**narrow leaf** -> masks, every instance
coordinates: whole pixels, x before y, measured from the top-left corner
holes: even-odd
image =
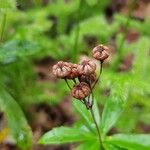
[[[150,150],[150,134],[143,134],[135,135],[137,134],[133,135],[119,134],[117,134],[113,136],[107,138],[107,142],[121,147],[124,148],[131,150]]]
[[[73,104],[75,108],[81,116],[83,119],[84,120],[85,120],[88,125],[91,126],[93,123],[93,121],[89,110],[86,109],[85,105],[80,102],[81,101],[75,100],[73,103]],[[97,123],[100,123],[100,116],[98,106],[96,100],[94,100],[93,110],[94,112]]]
[[[16,102],[7,91],[3,90],[5,89],[0,88],[0,107],[4,112],[6,115],[8,123],[9,129],[10,127],[11,132],[19,147],[23,148],[28,149],[31,147],[32,143],[32,133],[30,128],[22,111],[18,104]]]
[[[121,114],[125,106],[126,100],[127,100],[128,90],[128,84],[124,83],[120,83],[121,81],[116,80],[114,84],[111,88],[112,89],[111,92],[110,96],[105,105],[104,110],[102,114],[101,129],[103,135],[105,135],[111,128],[116,122],[119,117]]]

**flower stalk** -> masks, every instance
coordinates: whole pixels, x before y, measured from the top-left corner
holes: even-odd
[[[73,96],[76,100],[77,99],[84,104],[88,111],[90,111],[93,121],[95,125],[98,136],[100,146],[100,150],[104,150],[103,143],[99,127],[95,117],[93,109],[94,99],[93,88],[94,90],[95,86],[99,80],[102,73],[103,64],[104,60],[108,58],[109,57],[108,50],[109,52],[109,48],[108,47],[101,44],[100,44],[93,49],[93,57],[99,61],[100,62],[100,66],[99,73],[98,77],[96,77],[96,65],[92,60],[88,59],[82,61],[78,64],[74,64],[66,62],[60,61],[56,64],[53,67],[53,73],[57,78],[64,79],[71,92],[72,98]],[[70,86],[69,81],[68,83],[69,80],[73,81],[74,86]],[[77,78],[78,80],[75,79]],[[92,97],[91,99],[89,98]]]

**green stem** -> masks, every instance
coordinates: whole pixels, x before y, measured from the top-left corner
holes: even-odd
[[[130,17],[131,19],[132,12],[136,2],[136,0],[132,0],[129,8],[127,22],[126,20],[125,27],[125,31],[123,36],[118,47],[118,57],[115,62],[113,66],[113,68],[117,68],[115,67],[119,65],[118,64],[121,60],[123,56],[121,55],[123,55],[122,52],[123,54],[122,49],[123,47],[125,42],[125,38],[128,32],[128,28],[130,24],[130,19],[131,21]]]
[[[66,78],[64,79],[69,89],[71,90],[71,88],[69,84],[67,79]]]
[[[94,123],[95,124],[98,135],[100,147],[101,150],[104,150],[103,144],[100,131],[97,123],[95,117],[94,113],[92,108],[94,107],[91,107],[90,110],[91,115],[93,119]]]
[[[1,27],[0,39],[0,43],[2,43],[4,34],[4,32],[6,24],[6,20],[7,16],[5,12],[3,15],[3,17]]]
[[[100,61],[100,66],[99,73],[98,77],[93,86],[92,89],[94,89],[96,84],[97,84],[99,80],[103,70],[103,61]]]
[[[78,11],[77,23],[75,36],[74,47],[74,58],[73,58],[75,62],[77,60],[78,54],[78,43],[79,39],[80,25],[79,24],[81,16],[81,12],[82,8],[83,0],[80,0]]]

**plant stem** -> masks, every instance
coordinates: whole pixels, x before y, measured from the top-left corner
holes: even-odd
[[[64,79],[69,89],[71,90],[71,88],[67,80],[68,79]]]
[[[91,115],[93,119],[94,123],[96,127],[99,139],[100,147],[101,150],[105,150],[104,149],[103,145],[100,131],[97,123],[95,117],[94,113],[92,108],[94,107],[91,107],[90,110]]]
[[[81,13],[83,0],[80,0],[78,11],[77,22],[76,31],[75,35],[74,48],[74,58],[73,58],[75,62],[77,60],[78,54],[78,42],[79,38],[80,26],[79,24],[81,16]]]
[[[1,28],[0,39],[0,43],[2,43],[3,39],[4,32],[6,24],[6,20],[7,16],[5,12],[3,15],[3,18]]]
[[[98,77],[93,86],[92,88],[93,90],[95,86],[99,80],[103,70],[103,61],[100,61],[100,66],[99,73]]]
[[[121,60],[123,56],[122,57],[123,53],[122,55],[123,51],[122,53],[122,48],[124,45],[126,36],[128,32],[128,28],[130,24],[130,20],[134,6],[135,6],[136,0],[132,0],[130,5],[129,8],[128,15],[125,25],[125,31],[123,36],[118,47],[118,57],[115,62],[113,66],[113,68],[116,68],[116,65],[118,68],[118,65],[117,65]]]

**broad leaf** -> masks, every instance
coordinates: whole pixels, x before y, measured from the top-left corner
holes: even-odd
[[[106,141],[109,143],[112,143],[113,144],[121,147],[124,148],[131,150],[150,150],[150,134],[146,134],[132,135],[120,134],[116,134],[116,135],[109,137],[108,137]]]
[[[39,141],[40,144],[61,144],[65,143],[80,142],[86,141],[86,140],[94,138],[90,133],[88,129],[84,126],[80,127],[61,127],[55,128],[43,135],[41,139]]]
[[[123,84],[120,80],[116,80],[112,87],[111,86],[111,90],[112,88],[110,96],[105,105],[104,110],[102,114],[101,129],[102,134],[105,135],[111,128],[116,122],[123,110],[125,106],[128,94],[128,84],[123,82]]]
[[[19,147],[23,148],[28,149],[31,147],[32,143],[32,133],[30,128],[22,111],[18,104],[16,102],[7,91],[3,90],[5,89],[0,88],[0,108],[3,110],[6,115],[8,123],[8,125],[11,131],[11,133],[16,141]]]

